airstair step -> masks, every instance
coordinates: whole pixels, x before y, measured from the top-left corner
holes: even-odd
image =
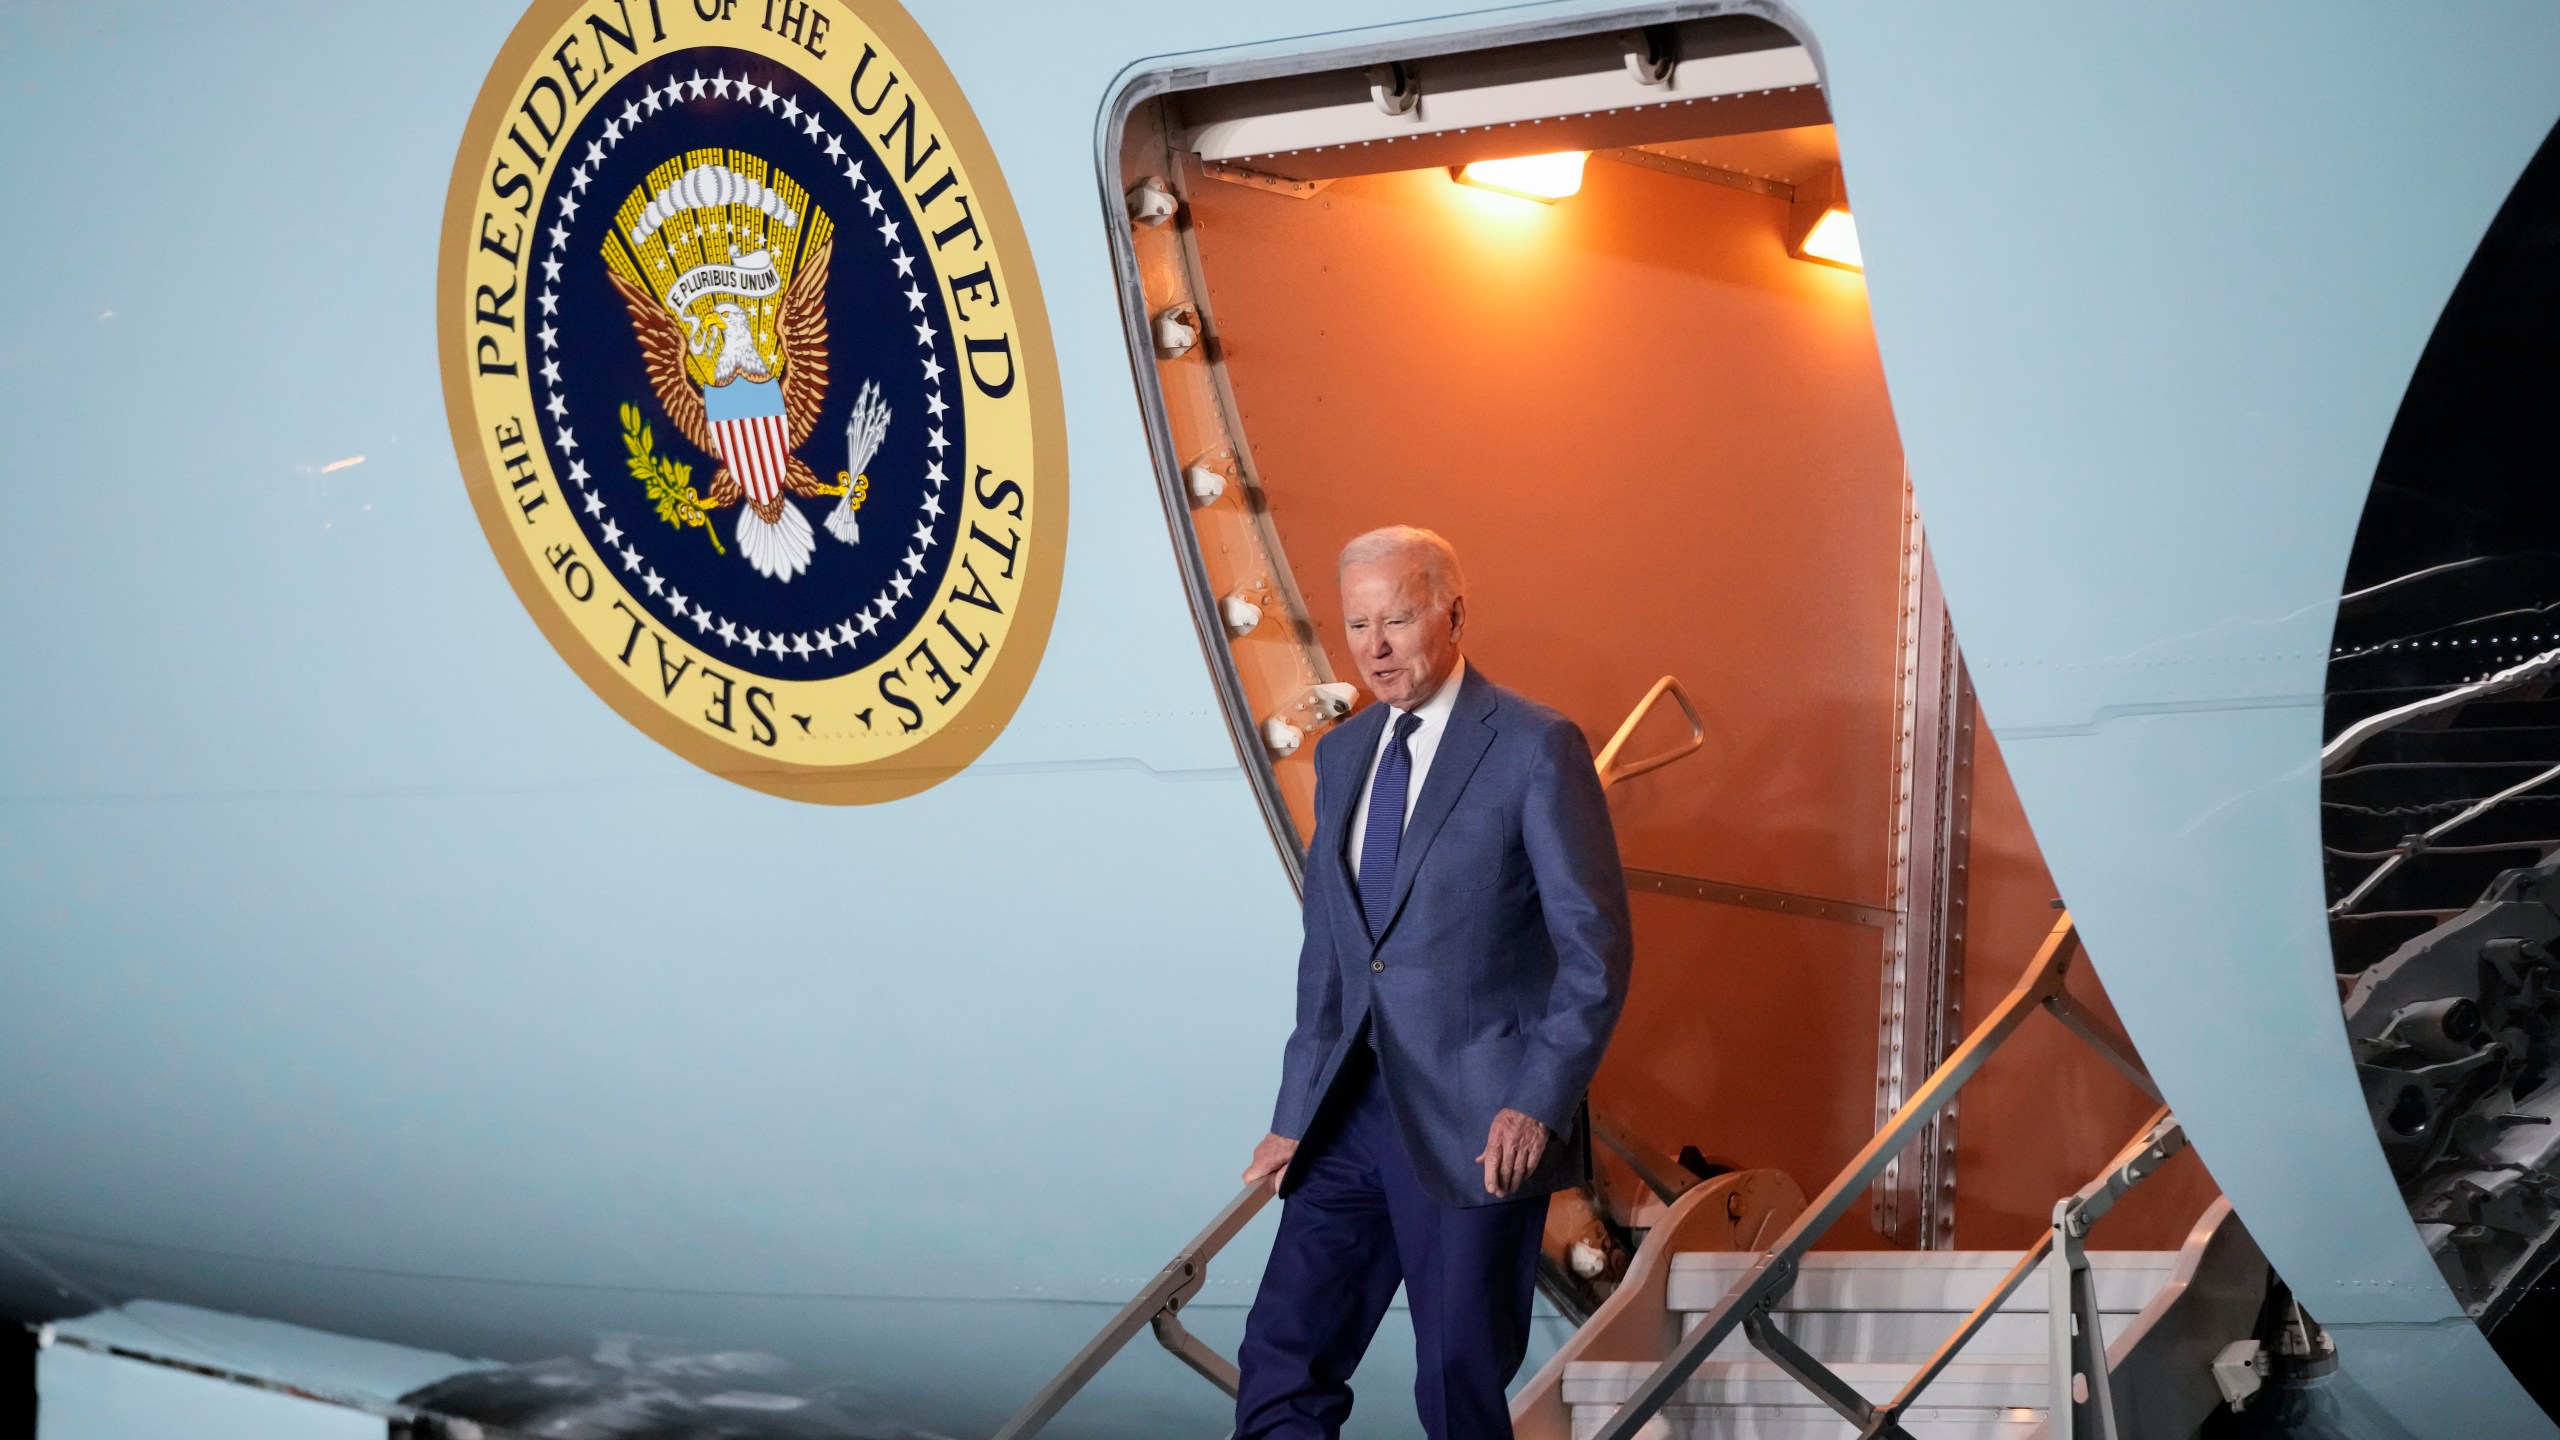
[[[1807,1255],[1794,1285],[1776,1310],[1777,1325],[1870,1401],[1893,1396],[2017,1262],[2015,1252],[1842,1252]],[[1916,1440],[2025,1440],[2047,1417],[2050,1276],[2040,1266],[1931,1385],[1903,1425]],[[1848,1440],[1857,1432],[1737,1333],[1727,1338],[1685,1383],[1649,1434],[1672,1440]],[[2175,1272],[2175,1252],[2097,1252],[2090,1256],[2103,1323],[2111,1339],[2122,1332]],[[1581,1361],[1565,1366],[1561,1393],[1578,1440],[1595,1435],[1655,1367],[1635,1361]],[[1691,1331],[1758,1258],[1752,1254],[1686,1253],[1672,1257],[1667,1299]]]
[[[1986,1361],[1960,1359],[1950,1364],[1928,1387],[1925,1398],[1936,1408],[1985,1409],[2035,1406],[2046,1398],[2050,1375],[2042,1359],[2015,1358]],[[1768,1360],[1732,1362],[1710,1361],[1701,1365],[1680,1390],[1673,1403],[1699,1407],[1809,1407],[1828,1414],[1813,1394]],[[1655,1367],[1644,1362],[1596,1362],[1580,1363],[1567,1372],[1562,1392],[1566,1404],[1614,1408],[1630,1397]],[[1919,1362],[1826,1361],[1837,1375],[1874,1401],[1891,1397],[1917,1370]]]
[[[1943,1251],[1818,1251],[1804,1257],[1797,1280],[1779,1307],[1781,1311],[1883,1312],[1967,1312],[1995,1287],[2018,1258],[2014,1253]],[[2176,1252],[2119,1251],[2090,1254],[2101,1312],[2137,1313],[2173,1274]],[[1693,1252],[1673,1256],[1667,1298],[1670,1309],[1687,1312],[1709,1311],[1758,1257],[1751,1253]],[[2043,1313],[2051,1284],[2046,1266],[2039,1266],[2002,1309],[2005,1314]]]
[[[1668,1440],[1856,1440],[1857,1428],[1821,1407],[1728,1406],[1699,1407],[1675,1405],[1666,1407],[1644,1434]],[[1916,1440],[2029,1440],[2044,1422],[2047,1410],[2017,1408],[1994,1411],[1916,1407],[1902,1416],[1902,1427]],[[1572,1412],[1572,1440],[1594,1440],[1609,1420],[1609,1406],[1576,1406]]]
[[[1954,1332],[1964,1315],[1956,1311],[1882,1311],[1878,1312],[1780,1311],[1775,1318],[1779,1329],[1807,1350],[1827,1360],[1886,1361],[1916,1361],[1929,1356]],[[2001,1311],[1991,1316],[1967,1345],[1964,1354],[1975,1359],[2044,1358],[2050,1347],[2049,1321],[2041,1306],[2034,1312]],[[1724,1340],[1710,1358],[1720,1360],[1747,1360],[1761,1358],[1739,1329]],[[2103,1330],[2111,1343],[2132,1322],[2138,1310],[2101,1311]],[[1704,1323],[1705,1315],[1693,1312],[1683,1316],[1683,1334]]]
[[[1671,1440],[1847,1440],[1857,1432],[1793,1379],[1768,1361],[1728,1362],[1710,1360],[1692,1377],[1659,1416]],[[2040,1358],[1952,1362],[1929,1387],[1923,1404],[1907,1414],[1904,1427],[1918,1440],[2010,1440],[2027,1435],[2045,1416],[2047,1371]],[[1571,1368],[1562,1389],[1577,1440],[1594,1435],[1651,1371],[1650,1365],[1628,1362],[1593,1362]],[[1918,1363],[1835,1362],[1833,1371],[1873,1401],[1890,1398],[1918,1367]]]

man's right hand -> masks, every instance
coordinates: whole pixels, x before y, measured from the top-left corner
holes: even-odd
[[[1287,1167],[1293,1158],[1299,1142],[1274,1133],[1266,1135],[1256,1146],[1251,1161],[1243,1173],[1242,1180],[1247,1186],[1269,1180],[1274,1195],[1278,1193]]]

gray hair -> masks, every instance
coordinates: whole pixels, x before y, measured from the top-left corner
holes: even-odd
[[[1444,609],[1465,595],[1465,581],[1457,553],[1449,541],[1434,531],[1407,525],[1394,525],[1371,530],[1352,538],[1339,553],[1337,575],[1353,566],[1408,556],[1424,570],[1434,604]]]

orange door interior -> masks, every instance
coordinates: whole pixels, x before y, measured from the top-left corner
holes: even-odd
[[[1309,193],[1185,174],[1191,226],[1239,427],[1315,634],[1345,676],[1331,558],[1346,539],[1378,524],[1417,523],[1449,537],[1469,572],[1468,656],[1488,674],[1575,717],[1597,749],[1660,675],[1676,675],[1700,708],[1707,743],[1693,756],[1615,787],[1610,800],[1629,866],[1890,909],[1908,488],[1861,272],[1789,256],[1790,205],[1763,192],[1595,156],[1577,193],[1549,205],[1456,183],[1446,168],[1349,177]],[[1732,1165],[1781,1167],[1815,1190],[1874,1133],[1882,928],[1639,892],[1636,985],[1593,1102],[1615,1125],[1665,1156],[1686,1145]],[[2034,1020],[1965,1092],[1959,1111],[1954,1243],[1965,1248],[2018,1247],[2143,1124],[2152,1104],[2046,1020]],[[2053,920],[2053,889],[1986,725],[1975,770],[1963,1011],[1975,1021],[2009,988]],[[2174,1247],[2213,1191],[2192,1156],[2135,1193],[2095,1238],[2113,1247]],[[1657,150],[1746,175],[1837,166],[1828,125]],[[1825,1243],[1882,1245],[1862,1206]],[[1614,1161],[1604,1178],[1617,1204],[1638,1187]],[[2074,988],[2103,1010],[2085,966]],[[1290,795],[1303,841],[1307,798]]]

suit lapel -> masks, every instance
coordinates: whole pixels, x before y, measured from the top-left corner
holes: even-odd
[[[1451,810],[1498,732],[1491,722],[1497,708],[1492,685],[1470,664],[1411,817],[1403,833],[1388,917],[1377,938],[1382,941],[1405,905],[1417,871]]]
[[[1344,932],[1343,941],[1358,950],[1371,944],[1348,854],[1350,822],[1373,760],[1389,706],[1374,703],[1344,724],[1340,740],[1329,748],[1338,753],[1328,782],[1326,811],[1319,817],[1317,844],[1323,853],[1314,856],[1310,883],[1333,886],[1335,903],[1332,907]]]

